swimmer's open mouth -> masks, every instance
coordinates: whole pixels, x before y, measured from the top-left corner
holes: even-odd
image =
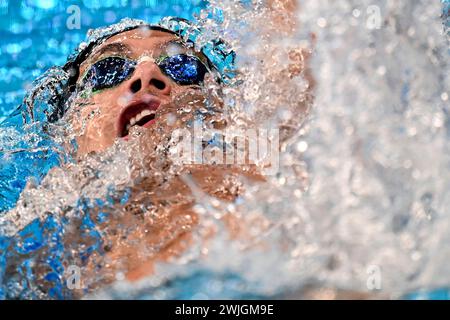
[[[160,104],[159,100],[153,99],[146,102],[140,101],[132,104],[126,107],[122,112],[119,118],[118,129],[118,136],[122,138],[128,136],[131,127],[136,126],[148,127],[154,122],[155,118],[156,111]]]

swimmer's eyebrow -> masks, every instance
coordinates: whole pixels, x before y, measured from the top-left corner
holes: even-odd
[[[107,53],[118,54],[131,51],[131,49],[128,45],[121,43],[112,43],[107,45],[106,45],[97,51],[98,52],[93,53],[89,60],[94,61],[99,57],[104,54]]]

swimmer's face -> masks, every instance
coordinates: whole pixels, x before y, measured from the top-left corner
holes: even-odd
[[[205,57],[182,44],[176,35],[161,31],[135,29],[113,36],[96,48],[80,66],[77,86],[82,88],[76,103],[84,105],[73,115],[72,122],[73,126],[79,134],[77,141],[79,156],[93,151],[101,151],[112,145],[116,139],[127,139],[129,131],[132,126],[150,127],[154,124],[156,111],[171,103],[174,97],[188,90],[199,88],[202,79],[202,72],[207,72]],[[198,68],[197,78],[183,79],[177,69],[171,69],[176,62]]]

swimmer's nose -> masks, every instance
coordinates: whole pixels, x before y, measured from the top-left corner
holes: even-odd
[[[132,77],[129,82],[129,90],[134,94],[143,91],[147,93],[153,94],[157,96],[160,95],[170,95],[171,89],[171,84],[168,78],[162,73],[160,69],[155,63],[148,61],[137,65]]]

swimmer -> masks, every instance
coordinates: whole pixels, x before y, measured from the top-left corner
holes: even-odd
[[[156,262],[168,262],[185,252],[194,242],[192,231],[199,223],[199,217],[193,207],[195,203],[194,186],[201,195],[218,199],[225,202],[232,202],[244,191],[239,180],[243,178],[256,183],[263,183],[263,177],[255,166],[185,165],[178,171],[164,178],[161,173],[171,168],[171,159],[154,152],[158,147],[166,145],[175,129],[184,128],[194,121],[196,112],[202,109],[206,100],[204,87],[205,83],[218,84],[218,93],[213,94],[215,113],[203,117],[217,129],[223,129],[228,124],[221,114],[220,87],[223,83],[223,74],[203,50],[198,50],[178,33],[159,25],[148,25],[139,23],[132,27],[110,33],[84,48],[63,67],[69,75],[61,102],[49,116],[50,122],[67,121],[75,134],[77,143],[76,156],[77,161],[84,161],[94,155],[105,152],[118,143],[129,143],[136,156],[133,168],[134,182],[129,200],[121,208],[118,204],[115,209],[120,212],[98,227],[102,235],[103,244],[101,252],[91,252],[88,258],[73,256],[64,264],[83,266],[83,289],[68,291],[67,296],[80,297],[118,279],[120,273],[127,281],[137,281],[154,273],[154,267]],[[238,218],[231,215],[224,215],[223,220],[232,237],[245,238],[247,226]],[[69,248],[73,242],[84,243],[77,226],[65,231],[64,241]],[[46,265],[35,265],[40,290],[45,291],[50,286],[46,277]],[[216,230],[212,227],[203,233],[201,241],[206,243]],[[262,230],[267,227],[267,222],[258,218],[251,222],[253,227],[259,226]],[[177,112],[188,103],[192,109],[188,114]],[[88,213],[94,221],[98,212]],[[20,220],[11,213],[11,220]]]
[[[141,27],[114,35],[95,48],[79,66],[79,76],[76,82],[78,87],[88,86],[92,88],[92,94],[87,98],[81,99],[86,106],[74,118],[74,127],[81,127],[84,122],[83,130],[78,136],[78,156],[82,157],[88,153],[104,151],[118,139],[128,140],[136,127],[146,128],[137,146],[150,149],[143,153],[149,158],[149,151],[163,144],[162,140],[177,128],[185,127],[188,121],[193,119],[195,108],[201,108],[203,99],[201,89],[206,77],[210,76],[214,67],[202,52],[196,52],[185,43],[176,35],[166,30],[153,30],[149,32]],[[126,211],[133,213],[133,217],[126,216],[114,222],[120,227],[108,236],[110,245],[107,254],[111,261],[122,261],[127,265],[119,267],[125,271],[127,280],[137,280],[152,272],[153,261],[166,259],[182,252],[190,237],[189,231],[197,222],[197,217],[192,210],[192,199],[185,196],[191,192],[189,188],[179,177],[164,183],[152,181],[147,174],[143,181],[136,187]],[[195,182],[212,193],[222,185],[223,174],[219,172],[215,174],[210,168],[188,168],[182,173],[194,177]],[[133,203],[143,204],[144,199],[151,199],[152,207],[159,206],[158,201],[171,202],[160,207],[155,219],[150,222],[145,219],[147,213],[137,210]],[[178,118],[177,109],[182,106],[179,101],[174,101],[180,97],[186,97],[185,103],[193,103],[195,98],[199,101],[193,108],[186,118]],[[157,246],[162,248],[155,254],[143,254],[147,249]],[[130,246],[133,238],[139,241],[137,245]],[[127,236],[127,242],[120,241],[122,236]],[[94,111],[100,116],[89,117]],[[122,232],[130,228],[135,229],[131,232]],[[108,231],[113,229],[110,221]],[[114,270],[112,276],[118,271]],[[116,269],[117,265],[110,268]]]

